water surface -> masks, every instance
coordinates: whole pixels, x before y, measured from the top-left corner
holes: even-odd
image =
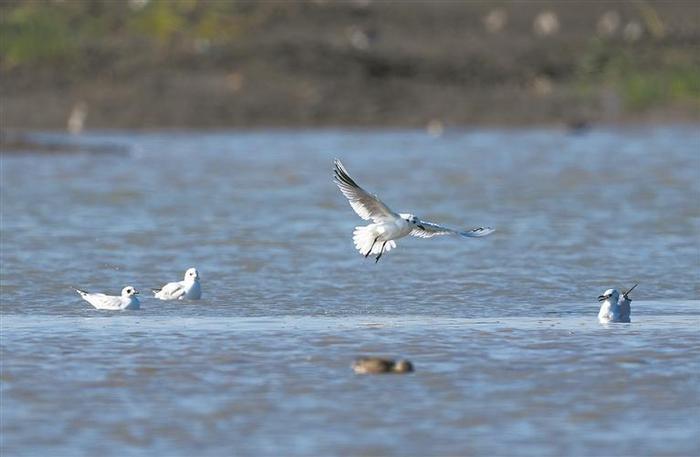
[[[9,454],[192,455],[462,454],[491,455],[688,455],[700,453],[700,363],[700,135],[694,127],[603,129],[575,136],[554,130],[485,130],[450,132],[438,139],[413,131],[383,131],[92,133],[77,141],[125,146],[128,154],[3,155],[1,160],[2,452]],[[393,208],[456,227],[491,225],[499,230],[487,239],[404,239],[376,265],[353,250],[351,232],[361,222],[331,182],[332,158],[340,157],[356,180]],[[108,313],[92,310],[71,287],[116,293],[127,283],[143,291],[141,312]],[[147,289],[181,277],[187,267],[197,265],[203,277],[204,299],[193,303],[164,303],[149,297]],[[631,325],[597,324],[597,296],[608,287],[628,288],[637,281]],[[353,357],[368,354],[407,357],[418,367],[412,376],[355,376],[349,367]],[[67,137],[47,135],[53,141],[76,141]]]

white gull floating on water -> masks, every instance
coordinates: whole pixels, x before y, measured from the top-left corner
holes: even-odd
[[[100,293],[89,293],[79,289],[75,289],[81,297],[97,309],[106,310],[134,310],[140,308],[140,303],[137,297],[138,292],[133,286],[127,286],[122,289],[121,296],[113,296]]]
[[[353,236],[354,243],[359,252],[366,257],[372,254],[377,254],[375,263],[379,261],[383,254],[396,247],[395,240],[410,235],[421,238],[429,238],[439,235],[459,235],[466,238],[482,237],[493,233],[494,229],[487,227],[481,227],[466,231],[458,231],[429,222],[421,220],[411,213],[395,213],[390,209],[375,195],[369,193],[360,187],[349,175],[340,161],[335,159],[334,181],[349,202],[354,211],[364,220],[373,220],[372,224],[356,227]]]
[[[602,302],[598,317],[599,321],[602,323],[616,322],[621,323],[630,323],[631,305],[631,300],[628,295],[639,284],[636,284],[626,292],[621,295],[617,289],[608,289],[603,294],[598,297],[599,302]]]
[[[163,300],[169,300],[184,299],[199,300],[201,297],[201,287],[199,279],[199,271],[195,268],[189,268],[185,273],[183,281],[171,282],[158,289],[153,289],[156,298]]]

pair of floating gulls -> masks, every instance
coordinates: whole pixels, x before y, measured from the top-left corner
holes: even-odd
[[[122,289],[120,296],[115,296],[98,293],[89,293],[83,290],[75,289],[81,297],[97,309],[106,310],[132,310],[140,308],[140,303],[136,295],[140,294],[133,286],[127,286]],[[159,289],[153,289],[155,298],[163,300],[179,300],[186,299],[197,300],[201,298],[201,288],[199,272],[196,268],[190,268],[185,273],[183,281],[172,282],[168,283]]]

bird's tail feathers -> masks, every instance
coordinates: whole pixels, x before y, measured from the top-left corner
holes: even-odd
[[[376,227],[374,223],[366,226],[358,226],[353,233],[353,239],[356,249],[363,255],[378,255],[382,249],[382,245],[384,245],[384,253],[385,253],[396,247],[396,243],[392,240],[388,241],[385,246],[383,241],[376,240],[378,234],[376,233],[375,229]]]
[[[76,292],[82,296],[88,295],[88,292],[80,289],[75,288]]]

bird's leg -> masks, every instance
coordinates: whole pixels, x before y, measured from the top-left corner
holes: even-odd
[[[370,254],[372,251],[373,247],[375,244],[378,238],[378,235],[374,240],[371,246],[367,252],[364,257],[367,258]]]
[[[378,256],[376,257],[375,264],[379,261],[382,256],[384,250],[385,244],[386,246],[387,241],[384,241],[383,245],[382,243],[382,247]]]

